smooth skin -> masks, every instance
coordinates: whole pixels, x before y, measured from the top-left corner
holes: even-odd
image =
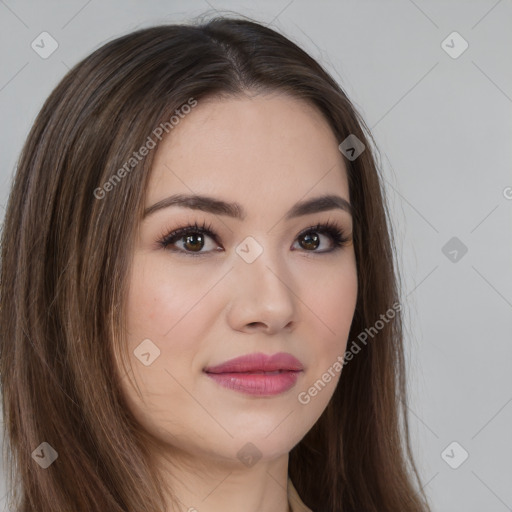
[[[287,512],[288,453],[314,425],[329,402],[339,378],[339,372],[306,405],[298,401],[299,392],[308,390],[344,353],[357,299],[357,269],[352,240],[352,216],[338,207],[286,220],[285,215],[297,202],[332,193],[350,201],[346,170],[337,140],[323,116],[310,104],[283,94],[249,93],[235,97],[201,100],[158,147],[147,192],[146,209],[174,194],[198,194],[240,204],[246,214],[244,220],[176,205],[154,211],[141,221],[133,254],[127,303],[127,349],[137,390],[130,385],[126,374],[122,379],[123,390],[136,419],[159,443],[153,457],[182,506],[181,510],[204,512]],[[224,388],[205,374],[203,368],[254,352],[290,352],[305,365],[294,387],[280,395],[258,397]],[[211,224],[216,239],[193,231],[164,248],[158,241],[170,232],[194,222]],[[317,232],[299,236],[308,227],[334,221],[350,240],[337,249],[328,233]],[[250,264],[235,250],[250,235],[264,251]],[[133,353],[147,338],[161,353],[146,367]],[[255,462],[243,463],[237,453],[251,452],[247,442],[255,446]]]

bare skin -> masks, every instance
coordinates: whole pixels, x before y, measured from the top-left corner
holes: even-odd
[[[357,269],[352,240],[352,216],[339,207],[286,219],[285,214],[298,202],[326,195],[337,195],[349,202],[347,175],[336,137],[320,113],[308,104],[281,94],[250,95],[201,101],[158,147],[147,194],[146,209],[173,194],[198,194],[240,204],[247,216],[241,219],[176,205],[154,211],[141,222],[134,251],[128,300],[128,352],[141,396],[123,378],[123,388],[138,422],[160,443],[153,456],[181,506],[170,510],[209,512],[287,512],[288,455],[323,413],[339,381],[339,371],[306,405],[298,401],[298,394],[311,388],[344,352],[357,298]],[[255,396],[221,386],[203,372],[203,368],[258,351],[269,355],[286,351],[300,360],[304,366],[291,390],[269,396]],[[158,241],[171,231],[194,223],[211,225],[215,238],[193,230],[164,247]],[[160,350],[159,356],[147,367],[133,353],[145,338]],[[349,238],[338,248],[330,233],[305,229],[331,221]],[[259,245],[263,252],[250,264],[239,254],[254,255]],[[258,243],[246,246],[248,235]]]

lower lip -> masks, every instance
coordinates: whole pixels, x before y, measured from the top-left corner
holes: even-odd
[[[247,394],[259,396],[272,396],[280,394],[289,390],[295,385],[300,371],[283,371],[279,373],[220,373],[216,374],[212,373],[205,373],[223,387]]]

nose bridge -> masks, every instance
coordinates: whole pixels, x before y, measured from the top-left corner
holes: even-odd
[[[238,281],[234,295],[236,302],[234,309],[239,312],[241,316],[238,320],[244,323],[263,323],[272,328],[282,327],[288,324],[293,317],[295,310],[295,298],[292,290],[293,286],[291,273],[287,271],[286,260],[280,255],[277,247],[271,247],[262,240],[258,241],[253,237],[246,237],[236,248],[234,271],[234,277]]]
[[[263,241],[260,236],[260,242],[250,235],[237,246],[236,250],[239,260],[235,260],[241,276],[244,280],[253,281],[251,286],[260,283],[263,292],[265,288],[272,288],[274,292],[279,292],[284,287],[289,294],[289,290],[286,284],[286,277],[289,281],[289,276],[286,270],[285,260],[278,254],[278,250]]]

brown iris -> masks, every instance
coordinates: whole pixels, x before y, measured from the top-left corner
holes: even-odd
[[[318,234],[314,233],[309,233],[305,235],[304,235],[302,239],[301,246],[306,249],[315,249],[318,247],[319,243],[319,238]]]
[[[194,233],[182,237],[185,239],[184,244],[186,248],[194,252],[199,252],[204,245],[204,241],[202,233]]]

